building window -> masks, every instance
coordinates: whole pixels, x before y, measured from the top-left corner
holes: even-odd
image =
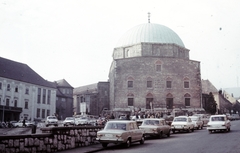
[[[128,88],[133,88],[133,81],[128,81]]]
[[[47,110],[47,116],[50,116],[50,110]]]
[[[25,94],[29,95],[29,88],[26,88],[25,90]]]
[[[47,104],[50,104],[50,102],[51,90],[48,90],[47,100]],[[49,115],[48,114],[48,116],[49,116]]]
[[[28,109],[28,101],[25,101],[25,104],[24,109]]]
[[[166,87],[168,88],[172,88],[172,81],[166,81]]]
[[[191,95],[187,93],[184,95],[185,101],[185,106],[190,106],[190,101]]]
[[[14,103],[14,107],[17,107],[17,100],[15,98]]]
[[[42,109],[42,118],[45,118],[45,109]]]
[[[133,106],[133,104],[134,98],[128,98],[128,106]]]
[[[0,91],[2,88],[2,82],[0,82]]]
[[[161,65],[156,65],[156,70],[157,72],[161,72],[161,68],[162,70]]]
[[[190,106],[190,98],[185,98],[185,106]]]
[[[15,92],[18,92],[18,86],[15,87]]]
[[[45,104],[46,104],[46,89],[43,89],[43,98],[42,103]]]
[[[9,106],[10,104],[10,99],[8,98],[6,98],[6,106]]]
[[[7,91],[10,91],[11,90],[10,85],[9,83],[7,86]]]
[[[39,103],[40,105],[41,101],[41,88],[38,88],[38,92],[37,103]]]
[[[147,81],[147,88],[152,88],[152,81]]]
[[[189,81],[184,81],[184,88],[189,88]]]
[[[37,108],[37,114],[36,115],[38,119],[40,116],[40,110],[41,109]]]

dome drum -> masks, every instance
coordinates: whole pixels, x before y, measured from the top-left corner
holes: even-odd
[[[142,42],[137,44],[124,47],[119,47],[114,49],[113,55],[113,59],[119,59],[137,57],[142,56],[167,57],[176,58],[189,59],[189,50],[181,46],[177,45],[173,43],[146,43]]]

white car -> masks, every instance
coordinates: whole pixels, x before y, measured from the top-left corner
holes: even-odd
[[[179,117],[174,117],[174,118],[171,125],[172,132],[175,133],[176,131],[180,132],[181,131],[193,132],[194,130],[194,124],[191,119],[190,117],[186,116],[177,116]]]
[[[24,127],[23,124],[23,120],[19,120],[19,121],[13,124],[13,127]],[[34,123],[30,121],[26,120],[25,119],[25,123],[26,127],[29,127],[34,125]]]
[[[89,117],[85,116],[80,116],[82,117],[75,118],[75,125],[79,126],[80,124],[80,126],[83,125],[91,125],[91,121]]]
[[[229,132],[230,130],[230,128],[231,124],[226,115],[211,115],[209,119],[209,121],[207,125],[207,131],[208,129],[209,133],[212,133],[214,130],[214,132],[218,131],[222,132],[220,131]]]
[[[131,143],[136,142],[140,142],[140,144],[143,144],[145,139],[144,133],[143,130],[139,129],[136,122],[135,121],[123,120],[113,120],[107,122],[103,130],[97,132],[97,136],[96,140],[100,142],[105,149],[109,143],[120,144],[125,144],[126,147],[130,147]]]
[[[56,116],[47,116],[45,123],[46,127],[50,126],[51,125],[58,126],[58,120]]]
[[[75,125],[75,118],[73,117],[66,117],[64,121],[63,120],[63,124],[64,126]]]
[[[194,124],[194,128],[197,129],[203,129],[204,124],[200,117],[198,116],[189,116]]]

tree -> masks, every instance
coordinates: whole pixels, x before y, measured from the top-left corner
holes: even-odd
[[[214,101],[214,97],[211,91],[209,94],[209,95],[206,105],[206,109],[205,109],[207,113],[209,113],[213,115],[216,113],[216,108],[217,104],[215,100]]]

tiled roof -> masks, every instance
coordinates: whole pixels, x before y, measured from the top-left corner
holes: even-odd
[[[92,93],[97,92],[97,85],[99,84],[96,83],[94,84],[92,84],[88,85],[75,88],[74,88],[73,92],[74,96],[76,94],[86,93],[87,92]]]
[[[67,87],[74,88],[64,79],[56,81],[57,85],[57,86],[62,87]]]
[[[0,57],[0,77],[11,79],[18,81],[29,83],[42,86],[53,88],[55,88],[53,85],[46,80],[44,79],[27,65],[25,64],[14,61],[4,58]]]

